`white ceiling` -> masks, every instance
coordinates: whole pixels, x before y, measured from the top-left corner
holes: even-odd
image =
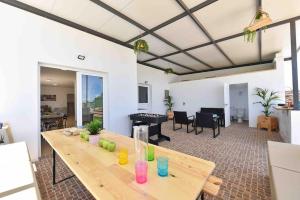
[[[176,54],[171,56],[165,57],[168,59],[174,61],[178,63],[194,69],[197,70],[201,70],[206,69],[208,68],[204,65],[193,59],[182,53],[178,54]]]
[[[161,59],[157,59],[159,60],[154,60],[149,62],[149,63],[154,65],[159,66],[164,69],[171,68],[175,71],[180,73],[184,73],[191,72],[191,70],[186,69],[179,66],[163,60]]]
[[[190,17],[185,17],[169,25],[162,28],[155,32],[162,36],[166,38],[174,44],[178,46],[183,49],[203,43],[209,42],[209,40],[205,35],[196,25],[192,20]]]
[[[204,47],[189,51],[188,52],[204,61],[209,64],[215,67],[230,66],[230,62],[225,58],[223,54],[220,53],[214,45],[209,45]]]
[[[125,42],[144,32],[140,29],[103,8],[88,0],[18,0],[40,9],[51,13],[110,36]],[[237,1],[229,0],[219,0],[193,13],[206,29],[214,40],[242,32],[245,26],[249,24],[256,11],[256,0],[241,0]],[[175,0],[101,0],[103,2],[146,27],[150,29],[184,12]],[[201,30],[196,25],[188,15],[154,32],[180,48],[183,49],[209,42],[209,40]],[[262,33],[262,56],[263,60],[272,59],[276,52],[282,51],[286,57],[290,57],[290,44],[289,25],[284,25],[271,28]],[[258,49],[259,51],[258,41],[251,43],[245,43],[242,36],[219,43],[218,44],[235,64],[242,64],[259,61]],[[276,22],[300,15],[300,0],[262,0],[262,4],[263,10],[267,11],[274,22]],[[232,65],[220,52],[213,44],[202,48],[195,49],[188,52],[190,54],[216,68]],[[151,35],[143,37],[149,44],[151,52],[160,56],[178,51],[162,41]],[[180,53],[166,58],[168,59],[196,70],[204,70],[209,68],[199,62],[184,54]],[[160,59],[149,62],[151,64],[163,68],[173,67],[174,71],[181,73],[191,71],[165,61]],[[182,0],[190,9],[206,1],[205,0]],[[154,57],[144,54],[138,56],[138,60],[143,61]],[[300,27],[300,22],[297,22],[297,31],[300,39]],[[298,46],[300,45],[299,38],[298,40]]]
[[[74,71],[62,70],[53,68],[41,67],[41,72],[40,70],[41,78],[40,76],[41,85],[46,86],[65,87],[74,87],[76,79],[76,74]]]
[[[257,37],[253,43],[249,43],[244,41],[244,37],[242,36],[243,37],[238,37],[233,39],[218,43],[219,45],[225,52],[231,58],[235,64],[243,64],[247,63],[256,62],[259,60],[258,45],[258,41]]]

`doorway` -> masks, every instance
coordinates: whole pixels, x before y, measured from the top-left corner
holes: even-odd
[[[238,84],[230,84],[229,87],[230,108],[230,119],[231,123],[238,123],[242,124],[242,123],[250,125],[249,124],[249,107],[248,102],[249,104],[248,97],[248,83],[242,83]]]
[[[69,70],[65,70],[43,66],[41,66],[40,71],[40,125],[41,123],[40,131],[46,131],[55,130],[64,128],[73,127],[76,125],[75,116],[75,95],[74,97],[75,92],[76,72]],[[51,148],[42,138],[41,143],[41,154],[44,156],[51,154]]]
[[[103,128],[108,128],[108,107],[108,90],[106,80],[107,75],[104,73],[80,70],[61,66],[46,64],[40,64],[40,97],[41,99],[39,107],[40,113],[40,132],[64,128],[75,127],[81,127],[95,119],[101,121]],[[49,145],[45,143],[42,137],[38,137],[39,143],[39,156],[46,156],[52,153]],[[53,89],[45,91],[44,87],[46,83]],[[69,88],[64,90],[60,88]],[[48,119],[50,120],[48,124]]]

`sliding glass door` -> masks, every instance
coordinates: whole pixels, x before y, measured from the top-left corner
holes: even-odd
[[[95,119],[99,120],[103,123],[103,77],[94,75],[90,75],[79,73],[77,75],[77,125],[82,126],[83,126],[91,121]]]

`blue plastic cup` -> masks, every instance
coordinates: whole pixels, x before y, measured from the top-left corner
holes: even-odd
[[[163,156],[157,158],[157,165],[158,175],[162,177],[168,176],[168,158],[166,157],[161,157]]]

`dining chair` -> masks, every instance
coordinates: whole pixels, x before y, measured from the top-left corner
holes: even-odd
[[[198,135],[198,134],[203,132],[203,128],[212,128],[213,130],[213,138],[216,138],[220,133],[220,125],[219,125],[217,117],[212,113],[201,112],[197,112],[196,114],[195,125],[194,123],[195,129],[195,134]],[[197,131],[197,127],[201,127],[201,131],[199,132]],[[217,135],[216,133],[215,129],[218,129]]]
[[[194,116],[187,116],[187,112],[183,111],[174,111],[173,126],[173,130],[175,131],[181,129],[183,124],[187,126],[187,133],[191,132],[195,129],[193,127],[193,130],[189,131],[189,125],[192,124],[193,126],[194,120]],[[180,124],[181,126],[181,127],[176,129],[175,126],[176,124]]]

